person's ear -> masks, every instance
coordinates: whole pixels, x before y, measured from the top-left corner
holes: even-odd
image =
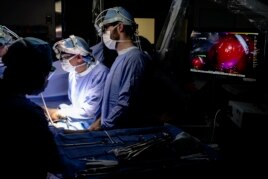
[[[119,23],[118,26],[118,31],[121,32],[124,30],[124,24],[123,23]]]

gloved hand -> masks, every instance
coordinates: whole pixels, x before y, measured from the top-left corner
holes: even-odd
[[[101,129],[101,118],[98,118],[97,120],[92,123],[88,129],[90,131],[102,130]]]
[[[60,113],[60,109],[52,108],[47,108],[48,114],[49,112],[50,118],[51,118],[53,122],[57,122],[65,118],[65,116],[64,116]],[[47,112],[46,113],[48,116]]]

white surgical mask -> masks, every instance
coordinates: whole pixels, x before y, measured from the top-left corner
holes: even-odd
[[[116,48],[116,43],[117,41],[111,39],[110,36],[110,31],[106,31],[103,35],[103,41],[106,47],[112,50],[115,50]]]
[[[63,70],[67,72],[71,72],[75,71],[75,70],[77,66],[73,66],[70,62],[70,60],[71,60],[77,56],[75,55],[71,57],[70,58],[65,60],[65,59],[61,61],[61,65]]]
[[[74,66],[70,63],[70,59],[71,60],[75,57],[77,56],[75,55],[73,56],[67,60],[62,60],[61,62],[61,66],[63,70],[70,73],[70,72],[74,72],[76,68],[81,66],[85,64],[86,63],[79,64],[81,65]]]

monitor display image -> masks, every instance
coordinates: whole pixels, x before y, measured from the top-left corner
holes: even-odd
[[[256,69],[258,65],[259,61],[258,57],[259,51],[259,32],[214,32],[192,31],[190,38],[191,45],[190,48],[190,71],[193,72],[214,74],[219,75],[234,76],[238,77],[251,79],[255,80],[256,76]]]

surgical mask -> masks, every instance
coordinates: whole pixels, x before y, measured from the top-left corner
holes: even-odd
[[[76,66],[73,66],[70,62],[70,60],[71,60],[77,56],[75,55],[69,58],[69,59],[65,59],[61,61],[61,65],[63,70],[67,72],[71,72],[75,71]]]
[[[111,39],[110,36],[111,32],[110,31],[106,31],[103,35],[103,41],[106,47],[112,50],[115,50],[116,48],[116,43],[117,41]]]
[[[70,63],[70,59],[71,60],[77,56],[75,54],[74,56],[68,59],[64,60],[61,61],[61,65],[63,70],[70,73],[70,72],[74,72],[76,68],[81,66],[85,64],[86,64],[86,62],[76,66],[74,66]]]

